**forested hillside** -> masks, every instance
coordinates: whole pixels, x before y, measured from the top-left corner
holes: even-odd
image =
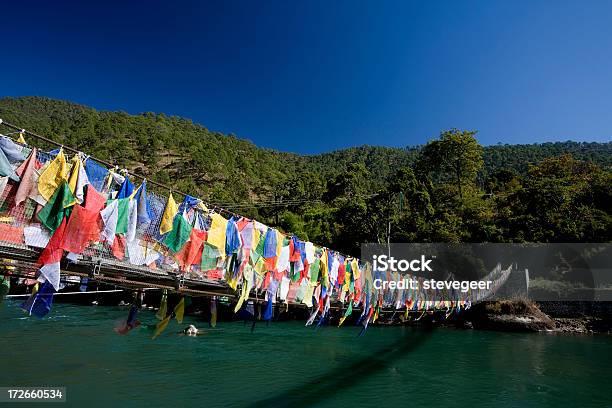
[[[610,240],[610,222],[612,143],[586,143],[566,142],[524,145],[479,146],[474,133],[457,130],[447,131],[425,146],[398,148],[361,146],[318,155],[299,155],[260,148],[246,140],[212,131],[187,119],[152,113],[132,115],[122,112],[105,112],[68,102],[38,97],[0,98],[0,117],[4,120],[156,180],[172,184],[176,189],[197,195],[210,202],[222,204],[243,214],[261,219],[323,244],[355,253],[359,242],[385,239],[387,221],[392,219],[392,238],[396,240],[441,241],[555,241]]]

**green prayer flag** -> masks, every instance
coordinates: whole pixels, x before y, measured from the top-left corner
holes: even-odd
[[[290,267],[290,271],[291,281],[293,282],[297,282],[299,279],[300,275],[299,271],[295,268],[295,262],[291,262]]]
[[[347,309],[345,313],[341,319],[340,320],[338,326],[339,327],[342,325],[346,318],[350,316],[352,313],[352,303],[353,305],[352,299],[349,299],[349,304]]]
[[[173,227],[172,231],[168,232],[163,242],[171,251],[175,253],[179,252],[184,245],[189,241],[190,235],[193,228],[190,224],[182,215],[179,215],[174,217],[173,223]]]
[[[317,282],[320,268],[320,259],[316,259],[310,267],[311,279],[311,283],[315,283]]]
[[[265,235],[263,232],[256,248],[254,252],[255,252],[261,256],[265,255],[264,254],[265,244]]]
[[[201,263],[201,270],[205,272],[206,271],[212,270],[216,269],[219,255],[219,250],[205,241],[203,249]]]
[[[64,217],[69,214],[69,208],[75,204],[76,200],[69,187],[67,182],[63,181],[53,194],[51,198],[41,210],[38,215],[38,217],[42,224],[48,228],[53,233],[60,225]]]
[[[130,197],[118,199],[118,217],[117,221],[116,234],[126,234],[128,230],[128,221],[129,205]]]

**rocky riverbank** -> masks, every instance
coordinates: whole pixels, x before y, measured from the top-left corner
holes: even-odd
[[[565,302],[558,304],[541,304],[525,299],[508,300],[484,302],[475,306],[466,312],[461,323],[465,327],[471,326],[475,329],[528,332],[545,331],[551,331],[565,333],[612,333],[612,315],[606,305],[597,305],[597,315],[592,314],[594,307],[582,305],[569,305]],[[547,314],[541,309],[547,310]]]

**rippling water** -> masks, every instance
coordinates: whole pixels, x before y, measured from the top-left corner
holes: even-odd
[[[181,327],[173,320],[164,335],[152,342],[150,329],[142,327],[122,337],[112,331],[116,321],[126,317],[126,308],[76,306],[57,303],[48,318],[24,317],[16,302],[6,302],[0,309],[0,341],[4,349],[0,377],[0,386],[67,386],[68,405],[111,406],[146,406],[261,407],[296,406],[344,407],[467,406],[481,407],[502,406],[612,406],[612,394],[609,383],[612,372],[612,338],[608,336],[583,336],[540,334],[519,334],[441,329],[431,331],[399,327],[370,327],[364,337],[357,337],[357,327],[304,328],[302,322],[273,322],[269,326],[259,323],[253,333],[241,323],[219,323],[217,328],[195,338],[178,335],[178,331],[187,324],[205,327],[205,323],[187,316]],[[141,312],[140,319],[145,323],[155,324],[154,312]]]

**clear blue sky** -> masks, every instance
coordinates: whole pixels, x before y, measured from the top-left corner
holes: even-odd
[[[150,111],[185,116],[211,129],[235,134],[261,146],[302,153],[315,153],[362,144],[401,146],[421,144],[452,127],[478,130],[481,144],[574,140],[607,141],[612,139],[612,1],[376,1],[250,0],[202,2],[49,2],[9,1],[2,5],[0,95],[39,95],[69,100],[106,110],[124,110],[131,113]]]

